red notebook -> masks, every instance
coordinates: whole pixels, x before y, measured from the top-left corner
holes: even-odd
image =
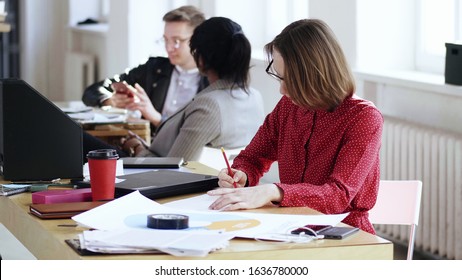
[[[85,188],[81,189],[56,190],[49,190],[32,193],[32,204],[49,204],[56,203],[73,202],[77,202],[92,201],[92,196],[90,188]]]

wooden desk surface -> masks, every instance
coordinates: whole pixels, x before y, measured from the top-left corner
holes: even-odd
[[[75,227],[75,222],[70,219],[42,220],[28,213],[31,202],[31,193],[24,193],[7,197],[0,197],[0,223],[2,223],[39,259],[102,259],[106,260],[125,259],[158,259],[163,260],[186,259],[232,259],[236,260],[251,259],[316,259],[320,260],[331,259],[393,259],[393,244],[389,241],[374,235],[361,231],[343,240],[319,240],[304,244],[297,244],[289,243],[285,244],[265,242],[260,242],[248,239],[231,239],[229,246],[224,249],[211,253],[204,258],[181,258],[163,254],[141,255],[113,255],[81,256],[65,243],[65,239],[72,239],[87,228]],[[280,207],[270,207],[261,209],[247,210],[251,212],[258,212],[284,214],[314,214],[315,211],[305,207],[284,208]],[[198,163],[190,162],[187,167],[205,174],[216,174],[216,170],[204,166]],[[160,203],[184,197],[180,197],[158,200]]]
[[[0,33],[6,33],[11,31],[11,25],[7,23],[4,22],[0,22]]]

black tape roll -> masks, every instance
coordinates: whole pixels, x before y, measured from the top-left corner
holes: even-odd
[[[173,214],[154,214],[152,215],[148,215],[147,220],[147,227],[155,229],[185,229],[189,227],[189,217],[185,215]]]

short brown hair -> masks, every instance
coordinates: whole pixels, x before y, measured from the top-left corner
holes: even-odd
[[[281,55],[285,65],[284,82],[290,98],[295,104],[308,109],[318,109],[333,110],[347,97],[352,95],[355,90],[355,84],[353,75],[345,56],[335,36],[327,24],[320,20],[314,19],[305,19],[294,22],[289,25],[269,43],[264,47],[269,59],[270,59],[274,50],[278,51]]]
[[[188,22],[191,26],[195,28],[196,27],[200,24],[205,21],[205,17],[203,12],[202,12],[197,8],[193,6],[189,5],[185,6],[182,6],[169,12],[164,15],[163,20],[163,21],[168,22]]]

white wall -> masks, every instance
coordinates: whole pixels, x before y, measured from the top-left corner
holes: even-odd
[[[410,71],[382,71],[374,72],[356,72],[359,93],[374,102],[381,111],[383,115],[389,116],[456,133],[462,133],[462,127],[461,123],[462,117],[462,86],[457,86],[444,84],[444,78],[438,75],[417,73]]]
[[[345,0],[341,1],[335,0],[310,0],[309,5],[309,18],[317,18],[326,22],[334,32],[341,45],[350,65],[353,67],[356,65],[357,54],[357,50],[356,15],[357,17],[356,11],[357,7],[356,4],[357,0]]]
[[[155,48],[158,47],[162,50],[164,49],[164,44],[156,44],[156,40],[159,40],[162,36],[164,28],[164,24],[162,18],[166,11],[171,9],[169,1],[136,0],[130,2],[128,13],[129,22],[128,31],[129,52],[128,63],[129,66],[134,66],[146,60],[149,56],[153,55]]]
[[[267,18],[255,18],[255,11],[265,9],[268,1],[281,1],[277,0],[230,1],[224,0],[110,0],[111,8],[108,19],[109,25],[107,32],[83,35],[85,40],[77,36],[77,43],[65,39],[68,33],[67,24],[97,15],[88,11],[92,4],[76,0],[21,0],[23,12],[22,17],[22,41],[21,48],[22,78],[50,98],[59,101],[64,97],[64,55],[70,44],[76,47],[76,51],[89,52],[97,57],[99,65],[99,78],[118,74],[128,67],[136,66],[150,55],[160,53],[159,48],[154,42],[162,36],[163,30],[162,14],[173,8],[188,3],[198,6],[209,16],[228,16],[242,25],[245,32],[252,42],[254,55],[251,85],[260,90],[265,98],[265,109],[268,113],[280,98],[279,85],[264,73],[265,65],[262,49],[263,45],[273,38],[281,30],[260,31],[263,25],[271,21],[281,20],[277,16],[287,16],[288,11],[271,11]],[[322,19],[329,24],[338,38],[352,67],[359,71],[375,68],[378,72],[393,68],[408,70],[414,66],[414,32],[413,26],[415,1],[388,0],[384,1],[354,0],[310,0],[308,7],[302,6],[303,10],[308,9],[309,17]],[[80,4],[86,8],[82,11],[74,12]],[[234,12],[233,7],[243,7],[238,13]],[[84,0],[91,2],[96,8],[95,0]],[[299,0],[286,0],[295,3]]]
[[[164,24],[162,18],[166,11],[170,10],[170,3],[166,0],[159,0],[155,1],[147,0],[111,0],[111,9],[109,17],[109,28],[107,36],[108,47],[107,52],[108,61],[107,68],[107,72],[111,75],[120,73],[128,67],[133,67],[145,61],[149,56],[153,54],[156,47],[156,40],[162,37]]]
[[[101,5],[100,1],[90,0],[69,0],[69,11],[73,11],[69,15],[68,23],[71,25],[75,25],[79,22],[83,21],[89,18],[96,20],[99,20],[101,17],[100,11]],[[66,2],[65,0],[61,2]]]
[[[90,12],[100,7],[99,1],[92,1],[88,3],[77,0],[43,0],[39,1],[23,0],[25,13],[23,17],[24,35],[22,55],[23,55],[22,77],[50,98],[58,100],[62,99],[64,86],[64,53],[69,50],[93,54],[97,57],[99,78],[118,74],[128,67],[135,66],[154,53],[157,54],[155,40],[161,37],[163,30],[162,14],[173,8],[188,3],[197,5],[209,16],[228,16],[242,25],[245,32],[252,42],[254,57],[263,58],[263,45],[273,38],[281,30],[273,30],[268,33],[261,32],[263,26],[269,21],[275,21],[281,17],[289,17],[288,12],[272,11],[268,18],[255,18],[255,9],[266,9],[265,1],[280,1],[278,0],[231,1],[223,0],[197,0],[193,1],[179,0],[172,1],[166,0],[112,0],[108,19],[109,27],[106,33],[90,33],[84,36],[82,32],[69,32],[67,25],[91,17],[98,18],[99,12]],[[311,16],[323,18],[332,26],[342,42],[349,58],[355,59],[355,42],[354,32],[342,32],[354,29],[354,0],[338,1],[334,0],[311,0],[309,7]],[[252,70],[252,85],[264,93],[269,92],[273,93],[268,101],[268,111],[279,99],[278,86],[264,75],[264,64],[260,60]],[[238,14],[231,7],[243,7]],[[340,8],[332,9],[335,1]],[[287,0],[297,4],[298,0]],[[343,16],[346,11],[348,17]],[[307,8],[304,4],[303,11]],[[70,40],[65,40],[67,35]]]
[[[216,8],[210,16],[220,16],[227,17],[240,24],[247,37],[250,38],[251,44],[256,52],[257,50],[262,48],[266,40],[263,26],[265,25],[265,19],[255,19],[255,10],[266,9],[265,0],[254,0],[250,1],[246,0],[235,0],[231,1],[225,0],[209,0],[202,3],[205,4],[211,3]],[[235,7],[242,7],[237,14],[235,11]]]
[[[128,15],[130,14],[129,5],[130,1],[120,0],[111,0],[110,13],[108,17],[108,23],[109,27],[106,41],[107,45],[106,52],[106,58],[107,62],[103,71],[107,73],[106,77],[121,73],[124,69],[128,67],[129,59],[129,53],[128,53],[130,41],[128,32],[130,28]]]
[[[158,0],[154,1],[148,0],[111,0],[110,13],[108,19],[109,28],[106,37],[107,47],[105,57],[106,64],[102,66],[103,77],[111,76],[122,73],[125,69],[134,67],[145,62],[149,56],[163,54],[165,47],[161,44],[156,44],[156,41],[162,37],[164,24],[162,18],[165,13],[173,8],[174,1],[164,0]]]
[[[20,49],[21,59],[21,78],[23,79],[44,95],[51,99],[60,99],[64,90],[63,78],[64,68],[64,55],[66,44],[66,30],[68,14],[68,2],[57,0],[20,0],[21,14],[21,21],[20,25],[21,41]]]

